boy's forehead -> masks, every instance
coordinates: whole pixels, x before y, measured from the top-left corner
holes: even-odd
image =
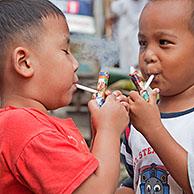
[[[189,0],[151,0],[146,6],[143,11],[140,17],[139,24],[139,32],[138,37],[141,38],[152,38],[150,37],[156,38],[167,36],[173,37],[174,34],[176,38],[181,38],[183,34],[188,33],[192,33],[192,37],[193,35],[192,29],[191,10],[191,4],[186,4],[191,1]]]
[[[152,0],[150,1],[149,1],[143,10],[141,15],[140,18],[140,23],[141,25],[141,21],[146,19],[147,18],[151,19],[152,18],[153,20],[159,18],[164,19],[164,21],[168,21],[169,18],[173,19],[174,17],[175,21],[180,22],[176,20],[178,19],[176,18],[181,18],[181,21],[184,21],[190,19],[192,7],[192,2],[194,1],[188,0]]]
[[[180,9],[184,10],[185,13],[191,10],[193,10],[193,0],[150,0],[145,7],[144,11],[145,10],[147,10],[147,8],[152,9],[156,8],[157,9],[161,8],[161,9],[165,7],[166,9],[162,10],[164,11],[160,13],[163,14],[168,14],[167,11],[169,9],[173,11],[173,10],[178,11]]]

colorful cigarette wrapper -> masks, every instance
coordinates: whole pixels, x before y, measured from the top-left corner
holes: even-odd
[[[144,84],[141,78],[138,74],[137,72],[132,73],[134,74],[130,74],[132,82],[133,82],[137,89],[140,95],[147,101],[149,100],[149,95],[147,91],[147,90],[144,89]]]
[[[98,93],[96,95],[96,100],[99,107],[101,107],[105,101],[105,92],[108,86],[108,84],[109,76],[110,76],[108,72],[104,71],[100,71],[99,74],[98,78],[97,89]]]

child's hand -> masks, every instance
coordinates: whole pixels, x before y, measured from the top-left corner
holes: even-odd
[[[152,93],[151,92],[149,100],[148,102],[143,99],[136,91],[131,91],[128,98],[129,100],[129,113],[131,122],[137,130],[139,130],[143,135],[144,133],[145,132],[150,132],[151,129],[156,128],[161,126],[160,112],[156,103],[157,95],[159,92],[159,90],[158,89],[154,89]]]
[[[127,98],[119,92],[117,91],[116,91],[111,94],[107,96],[106,100],[102,107],[99,108],[97,104],[95,99],[91,100],[88,105],[89,106],[89,110],[91,113],[92,124],[94,129],[99,130],[103,129],[105,130],[109,130],[109,129],[113,132],[122,133],[127,126],[129,122],[129,116],[128,111],[129,107],[127,102]]]
[[[128,112],[129,112],[129,107],[128,98],[124,95],[123,95],[121,91],[117,90],[113,92],[112,92],[116,97],[117,100],[121,102],[121,104],[123,104]]]

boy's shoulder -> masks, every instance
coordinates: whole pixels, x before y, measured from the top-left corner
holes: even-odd
[[[11,107],[12,106],[1,109],[0,110],[0,131],[4,130],[9,131],[14,133],[18,130],[18,133],[28,133],[29,135],[33,135],[46,131],[57,131],[64,132],[64,130],[77,130],[77,126],[75,124],[72,119],[62,119],[52,116],[49,115],[45,113],[32,108],[21,108]]]
[[[54,127],[53,126],[44,115],[34,109],[28,108],[21,108],[11,107],[12,106],[1,109],[0,110],[0,134],[4,134],[4,140],[7,139],[16,139],[17,136],[19,140],[20,139],[29,139],[35,136],[43,131],[47,129],[51,129]]]
[[[0,110],[0,125],[6,125],[7,128],[13,125],[19,127],[17,126],[25,125],[25,128],[35,125],[42,124],[44,124],[44,120],[48,125],[49,118],[47,115],[39,111],[32,108],[18,108],[9,106]]]
[[[7,158],[12,157],[14,161],[16,161],[18,157],[22,152],[22,151],[29,143],[32,140],[40,134],[48,130],[52,130],[52,128],[50,124],[50,122],[46,122],[46,119],[41,119],[41,113],[37,111],[30,108],[23,108],[8,107],[0,109],[0,147],[7,157]]]
[[[47,140],[52,140],[52,141],[56,140],[59,136],[64,137],[68,133],[72,132],[72,128],[76,130],[78,128],[74,128],[74,123],[69,119],[66,120],[62,119],[60,121],[56,118],[34,109],[30,108],[22,108],[8,107],[6,108],[0,109],[0,147],[4,150],[6,150],[6,153],[10,153],[17,158],[25,147],[31,143],[29,142],[35,141],[40,138],[47,138]],[[64,125],[63,125],[63,120],[64,120]]]

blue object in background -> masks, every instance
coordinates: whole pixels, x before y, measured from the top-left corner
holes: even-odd
[[[79,13],[81,15],[93,16],[93,0],[78,0],[80,4],[80,8]]]

